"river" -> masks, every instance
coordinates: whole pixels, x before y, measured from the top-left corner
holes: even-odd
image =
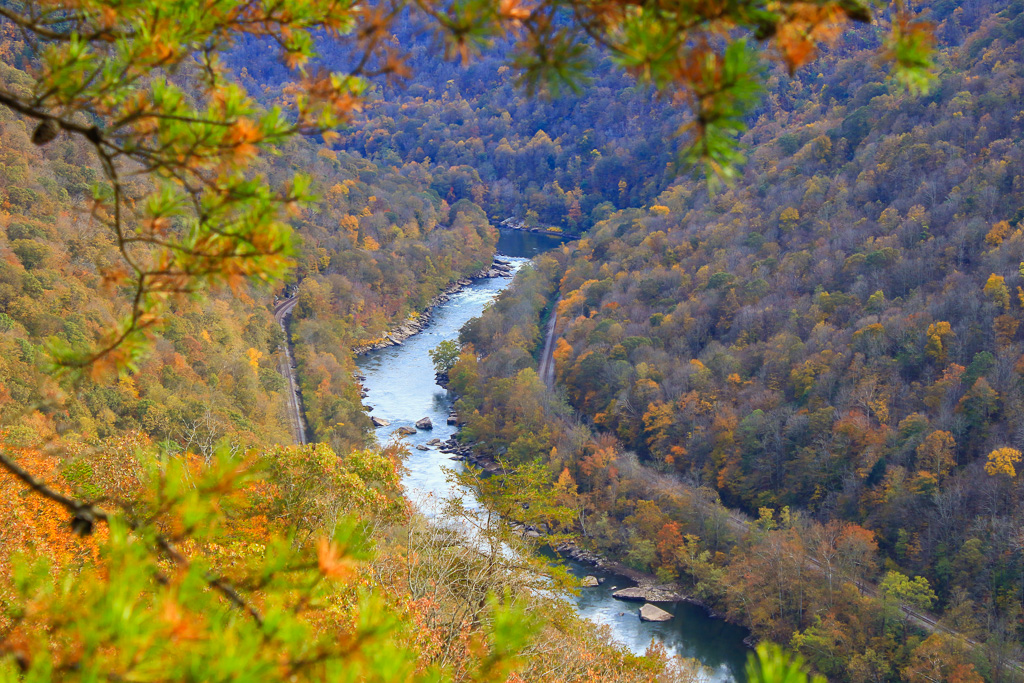
[[[430,417],[434,428],[405,437],[411,449],[405,485],[412,500],[446,496],[450,488],[441,467],[462,467],[434,447],[423,450],[416,449],[435,437],[446,441],[456,430],[445,423],[452,403],[445,391],[435,383],[433,368],[427,352],[443,340],[457,338],[460,329],[512,282],[504,278],[478,280],[436,309],[429,327],[400,345],[372,352],[357,360],[370,396],[364,402],[373,408],[372,415],[389,420],[391,425],[377,429],[378,440],[385,443],[399,426],[411,426],[422,417]],[[697,659],[709,670],[709,681],[745,683],[744,667],[748,651],[742,642],[747,632],[722,620],[710,618],[702,608],[690,604],[660,605],[676,614],[673,620],[660,623],[641,622],[636,614],[638,604],[619,601],[610,596],[613,589],[633,585],[629,580],[571,562],[567,565],[577,576],[592,574],[605,580],[599,587],[582,589],[580,596],[572,598],[579,614],[595,623],[608,625],[617,639],[635,652],[642,653],[653,639],[661,641],[670,652]],[[502,230],[497,250],[519,267],[536,254],[559,245],[561,241],[556,238],[519,231]]]

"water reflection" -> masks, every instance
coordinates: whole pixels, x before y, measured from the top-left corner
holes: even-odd
[[[499,231],[499,239],[497,245],[498,253],[510,256],[530,258],[538,254],[559,247],[565,242],[567,238],[516,230],[504,229]]]
[[[667,622],[641,622],[636,614],[642,603],[616,600],[611,596],[615,590],[632,586],[632,582],[622,577],[597,570],[592,567],[569,561],[567,565],[571,573],[579,577],[593,575],[603,582],[599,586],[581,589],[580,596],[573,598],[578,612],[590,621],[610,627],[616,638],[636,653],[643,653],[653,640],[662,643],[669,651],[684,657],[697,659],[707,670],[708,681],[746,682],[745,667],[747,650],[742,641],[747,633],[744,629],[719,619],[710,618],[704,608],[687,603],[658,603],[659,607],[674,614],[676,618]]]

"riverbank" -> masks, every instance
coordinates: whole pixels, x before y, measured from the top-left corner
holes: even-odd
[[[577,543],[570,541],[552,547],[553,551],[578,563],[590,566],[636,584],[629,592],[613,596],[626,602],[639,601],[655,603],[675,603],[684,602],[704,609],[709,617],[732,622],[705,601],[687,593],[685,587],[676,582],[670,583],[661,582],[656,575],[638,570],[623,563],[586,549]],[[507,471],[503,465],[492,458],[479,454],[471,446],[458,441],[459,429],[448,441],[441,443],[440,452],[452,455],[450,459],[467,463],[479,468],[490,474],[501,474]],[[539,537],[546,535],[545,530],[533,526],[521,525],[525,533]]]
[[[428,508],[449,496],[458,495],[447,473],[454,464],[450,458],[461,453],[441,451],[464,447],[450,440],[458,426],[447,422],[452,407],[451,396],[438,385],[429,352],[441,341],[456,339],[468,321],[480,315],[508,284],[508,279],[480,279],[465,287],[431,313],[431,323],[399,345],[392,345],[363,355],[356,360],[368,395],[364,401],[381,423],[374,432],[381,443],[390,441],[401,427],[407,427],[403,440],[410,450],[402,480],[411,500],[420,502]],[[604,579],[603,584],[568,597],[575,611],[593,623],[609,627],[615,640],[641,656],[653,641],[662,643],[670,653],[699,660],[711,672],[706,680],[715,683],[743,683],[747,649],[740,642],[747,633],[724,621],[708,618],[705,610],[688,603],[672,603],[663,606],[676,616],[667,622],[644,622],[637,618],[636,606],[612,597],[618,589],[632,586],[634,582],[572,560],[567,554],[562,553],[568,571],[582,578],[593,573]],[[517,265],[550,247],[546,238],[513,231],[502,231],[499,253],[506,254]],[[431,429],[416,429],[414,424],[427,416],[433,421]]]
[[[504,229],[514,230],[553,237],[557,237],[566,240],[577,239],[579,235],[567,236],[559,229],[548,229],[536,227],[527,227],[523,222],[518,222],[513,218],[507,218],[499,223],[500,227]]]
[[[721,621],[746,632],[746,636],[739,642],[752,651],[760,640],[744,626],[734,621],[718,611],[706,601],[689,594],[680,583],[662,583],[656,575],[638,570],[621,562],[585,549],[574,541],[565,541],[551,547],[551,551],[558,559],[570,561],[635,585],[631,586],[621,586],[622,581],[618,581],[618,589],[611,593],[611,597],[620,602],[627,603],[663,605],[685,603],[701,610],[708,619]],[[449,459],[470,464],[492,475],[506,473],[507,469],[494,459],[480,454],[469,445],[459,442],[458,437],[460,430],[457,426],[456,432],[446,441],[441,443],[440,452],[453,455]],[[514,521],[514,526],[520,529],[523,534],[539,538],[547,535],[544,529]],[[585,586],[582,591],[593,590],[596,586]],[[620,616],[626,613],[625,608]]]
[[[482,269],[466,277],[455,280],[430,301],[421,313],[409,316],[402,324],[386,332],[382,338],[366,344],[354,346],[352,350],[354,356],[358,357],[377,350],[400,345],[414,335],[423,330],[431,323],[434,312],[437,308],[450,300],[452,296],[462,291],[480,279],[510,278],[514,275],[509,262],[495,255],[490,267]]]
[[[747,627],[734,621],[718,611],[706,601],[686,593],[679,583],[661,584],[657,576],[637,570],[622,563],[583,549],[569,541],[556,547],[556,552],[578,563],[636,583],[635,594],[628,587],[612,594],[616,599],[628,602],[665,603],[686,603],[702,609],[708,618],[722,621],[742,629],[748,633],[741,642],[749,649],[754,650],[760,641]]]

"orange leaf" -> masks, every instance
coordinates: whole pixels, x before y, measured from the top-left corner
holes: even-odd
[[[345,579],[353,573],[353,568],[351,562],[343,557],[337,545],[329,540],[323,538],[317,541],[317,552],[318,566],[320,571],[325,577],[339,579]]]

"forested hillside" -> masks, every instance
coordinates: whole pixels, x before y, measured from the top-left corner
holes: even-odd
[[[461,399],[465,438],[514,464],[544,452],[551,478],[579,511],[575,527],[591,544],[635,566],[683,581],[756,632],[800,647],[822,672],[840,679],[1007,680],[1020,638],[1024,579],[1021,482],[1024,291],[1020,267],[1024,233],[1024,130],[1024,3],[933,4],[942,68],[932,93],[918,97],[896,89],[861,48],[870,42],[859,35],[795,79],[773,74],[764,108],[745,138],[750,158],[737,185],[711,196],[701,184],[680,180],[644,208],[617,212],[572,246],[550,257],[463,335],[464,354],[450,375]],[[579,425],[533,372],[549,300],[557,298],[558,341],[554,354],[559,395],[584,418]],[[948,626],[987,645],[974,649],[893,619],[891,607],[898,600],[943,614]],[[717,499],[756,518],[758,531],[744,536],[716,505]],[[877,595],[863,596],[850,581],[880,581]]]
[[[43,343],[56,338],[79,344],[91,343],[110,325],[124,299],[117,285],[104,282],[99,270],[119,258],[111,235],[88,219],[92,186],[99,174],[86,146],[67,139],[45,149],[32,145],[26,125],[5,109],[0,110],[0,220],[2,248],[0,298],[0,333],[4,423],[22,431],[30,444],[58,432],[76,432],[86,439],[105,439],[128,432],[143,432],[152,438],[209,455],[217,441],[227,436],[241,448],[289,439],[280,393],[283,383],[273,359],[283,337],[265,304],[272,293],[247,288],[235,296],[220,295],[208,301],[182,304],[150,357],[115,385],[94,385],[81,394],[66,395],[45,373]],[[0,62],[0,84],[5,88],[26,87],[26,73]],[[4,45],[8,55],[18,49],[9,34]],[[144,181],[131,187],[136,195],[147,191]]]
[[[479,209],[467,203],[452,208],[429,189],[429,175],[414,164],[402,169],[381,168],[345,153],[337,153],[300,140],[283,149],[269,170],[270,178],[282,177],[288,168],[304,167],[315,175],[314,190],[325,199],[293,220],[298,239],[295,278],[302,281],[295,332],[310,424],[315,433],[340,448],[365,445],[369,426],[353,381],[349,347],[379,337],[385,329],[426,304],[451,281],[481,268],[493,252],[495,236]],[[289,440],[277,356],[283,336],[268,310],[274,291],[248,287],[236,296],[221,294],[214,301],[181,305],[156,349],[134,375],[124,377],[117,387],[94,387],[69,405],[45,408],[36,417],[90,437],[105,437],[130,429],[209,454],[217,440],[229,436],[240,448]],[[5,383],[9,411],[43,402],[46,383],[36,364],[43,343],[55,336],[71,344],[93,343],[115,318],[127,290],[103,284],[101,271],[117,260],[116,246],[103,227],[87,220],[92,186],[100,177],[86,145],[70,140],[42,149],[32,145],[26,125],[4,109],[2,189],[4,238],[3,313],[8,347]],[[24,87],[29,77],[17,68],[0,63],[2,87]],[[5,45],[13,63],[22,43],[10,34]],[[142,179],[131,188],[138,197],[149,190]]]
[[[1024,300],[1013,250],[1022,237],[1017,151],[1021,6],[936,4],[934,33],[908,9],[847,1],[654,5],[638,2],[398,1],[370,6],[333,0],[136,0],[0,2],[0,648],[0,680],[696,681],[699,671],[655,644],[640,658],[579,617],[562,599],[575,583],[537,551],[558,541],[514,524],[523,515],[685,588],[764,636],[805,652],[820,672],[856,680],[1004,680],[1013,668],[1024,568],[1012,515],[1017,513],[1017,317]],[[353,379],[352,351],[422,310],[445,286],[489,263],[503,218],[587,237],[528,268],[518,287],[463,332],[464,351],[450,374],[467,438],[512,467],[502,478],[463,477],[492,507],[446,499],[428,520],[403,493],[404,447],[375,444]],[[293,343],[312,446],[288,446],[281,353]],[[751,160],[735,188],[710,196],[703,182],[674,179],[682,153],[712,183],[737,173],[734,136],[745,132]],[[751,682],[806,681],[799,660],[762,648]],[[557,395],[532,371],[547,316],[557,315]],[[960,635],[925,634],[899,604],[942,610]],[[939,87],[926,94],[933,36],[945,42]],[[283,296],[297,297],[288,340],[270,312]],[[719,500],[759,513],[753,526],[729,515]],[[822,47],[832,56],[793,79]],[[831,49],[825,44],[854,23],[865,24]],[[885,82],[877,56],[910,91]],[[769,98],[755,105],[766,73]]]
[[[407,66],[417,77],[413,80],[378,84],[363,114],[331,147],[355,152],[383,167],[413,163],[429,170],[428,187],[451,205],[462,199],[475,202],[497,221],[511,218],[529,227],[554,228],[576,235],[617,209],[641,205],[665,188],[678,171],[675,132],[684,122],[686,114],[651,88],[616,69],[607,56],[596,65],[589,82],[577,94],[566,88],[555,97],[525,96],[516,71],[508,66],[509,46],[505,40],[464,65],[442,59],[433,36],[415,22],[399,26],[392,43],[408,52]],[[267,58],[266,46],[252,41],[230,57],[251,92],[266,103],[282,101],[287,80],[283,70]],[[340,46],[324,46],[323,62],[330,67],[345,63],[346,51]]]
[[[512,670],[535,680],[555,666],[564,680],[644,680],[693,674],[657,651],[645,660],[631,655],[549,597],[522,587],[538,580],[543,565],[480,556],[452,528],[429,526],[410,507],[401,488],[403,450],[362,450],[374,440],[353,379],[352,346],[377,339],[390,326],[417,311],[451,282],[490,263],[497,235],[480,208],[467,201],[446,202],[431,189],[429,170],[419,165],[380,166],[299,138],[256,162],[273,184],[299,166],[314,175],[312,190],[323,199],[293,214],[295,272],[282,289],[244,281],[208,296],[176,298],[148,354],[112,380],[100,374],[78,378],[57,372],[47,349],[55,340],[86,347],[105,336],[130,299],[130,287],[109,275],[122,256],[92,191],[103,175],[87,142],[68,136],[41,147],[25,119],[0,106],[0,454],[6,466],[0,474],[0,679],[23,680],[25,675],[62,680],[104,671],[117,678],[158,674],[169,681],[233,670],[260,679],[321,680],[342,670],[363,680],[505,680]],[[298,298],[292,332],[310,427],[322,445],[282,448],[290,442],[279,363],[285,337],[270,312],[273,299],[294,291]],[[20,32],[0,22],[0,91],[29,92],[33,68]],[[142,202],[154,189],[145,174],[122,183],[130,201]],[[533,548],[510,536],[504,540],[529,558]],[[24,488],[29,480],[45,497]],[[252,620],[235,618],[240,607]]]

